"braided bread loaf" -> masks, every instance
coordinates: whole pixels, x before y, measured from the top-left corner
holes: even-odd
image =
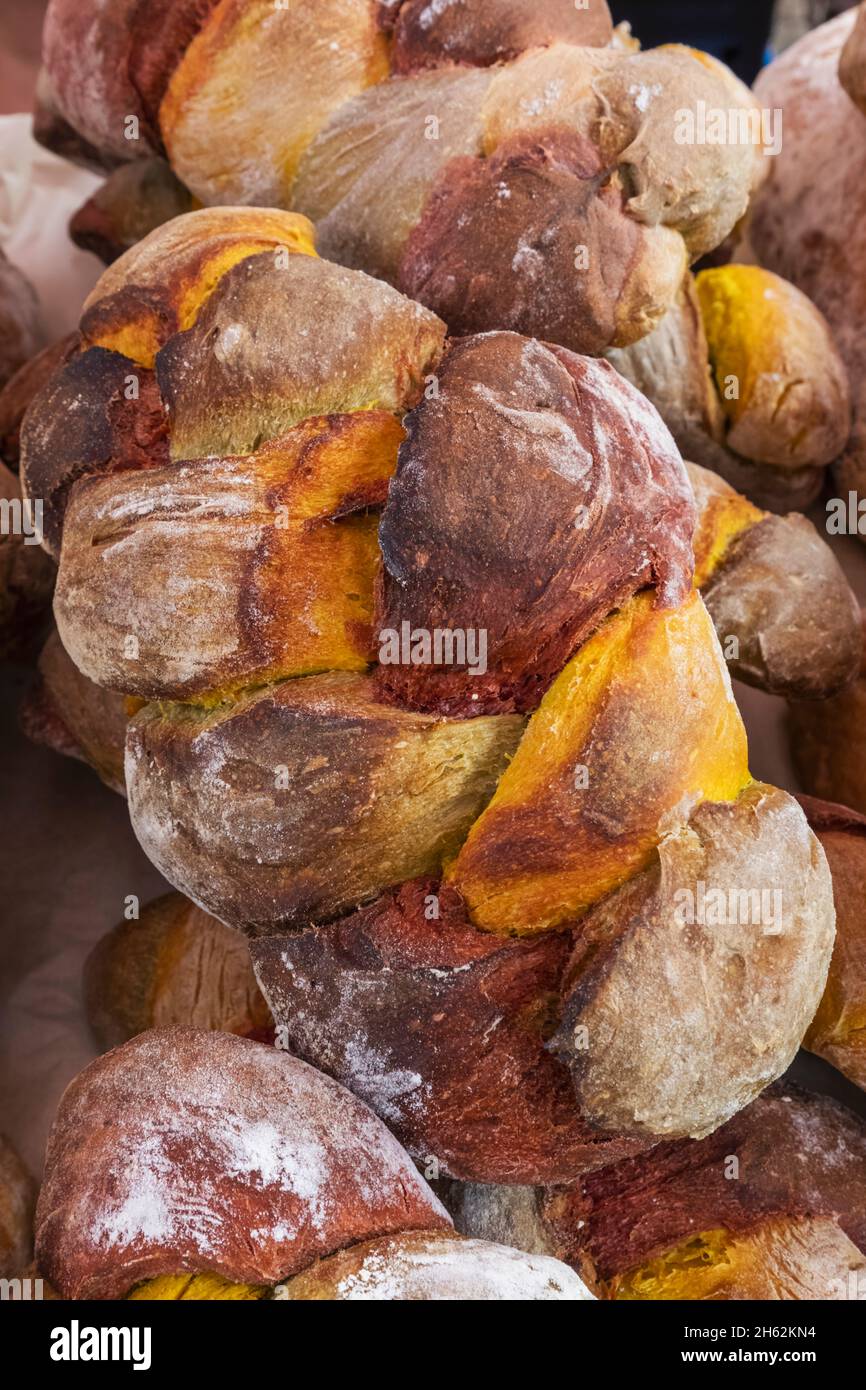
[[[604,0],[581,6],[562,0],[527,5],[508,0],[462,0],[458,5],[366,0],[291,0],[275,9],[270,0],[162,0],[156,5],[138,0],[51,0],[45,27],[44,56],[58,123],[39,123],[40,137],[68,152],[70,126],[80,135],[82,156],[111,164],[166,154],[176,178],[204,204],[255,204],[294,208],[317,221],[322,254],[380,277],[433,308],[457,332],[513,328],[592,354],[637,340],[653,327],[674,299],[686,265],[718,245],[733,228],[766,168],[760,141],[739,138],[716,143],[673,138],[682,111],[721,110],[750,131],[758,114],[750,94],[721,63],[677,46],[640,53],[614,35]],[[78,234],[104,240],[103,208],[117,201],[112,194],[85,215]],[[177,192],[156,175],[159,186],[173,202]]]
[[[760,1300],[862,1300],[866,1282],[866,1130],[862,1120],[829,1098],[812,1095],[789,1085],[776,1085],[708,1139],[659,1145],[648,1154],[599,1170],[569,1189],[540,1189],[452,1184],[445,1197],[459,1230],[474,1236],[507,1241],[527,1250],[556,1256],[574,1266],[601,1299]]]
[[[274,1022],[257,985],[244,939],[175,891],[144,905],[138,919],[121,921],[100,940],[87,959],[84,974],[85,1008],[94,1037],[104,1050],[150,1028],[190,1025],[274,1040]],[[831,871],[837,918],[835,944],[826,986],[817,1012],[803,1040],[803,1046],[828,1061],[853,1082],[866,1090],[866,1052],[863,1042],[866,1013],[866,919],[863,911],[866,883],[866,817],[839,806],[808,797],[798,797],[826,854]]]
[[[145,1033],[88,1066],[64,1093],[51,1134],[36,1218],[36,1259],[39,1272],[63,1298],[204,1300],[315,1299],[370,1300],[501,1299],[578,1300],[592,1297],[568,1267],[551,1259],[456,1236],[444,1209],[384,1125],[353,1096],[303,1063],[261,1043],[215,1032],[173,1029]]]
[[[675,445],[651,405],[606,363],[504,332],[446,342],[442,322],[389,287],[309,255],[308,224],[288,213],[217,209],[189,214],[152,234],[107,271],[85,309],[80,347],[32,403],[21,434],[28,489],[46,500],[46,537],[61,557],[55,608],[64,645],[87,676],[145,701],[127,726],[126,773],[132,825],[167,878],[222,921],[257,937],[256,966],[269,1003],[293,1048],[343,1078],[390,1120],[413,1153],[432,1154],[454,1175],[554,1182],[670,1135],[708,1133],[786,1068],[819,1003],[832,946],[834,916],[828,866],[795,800],[749,778],[744,732],[713,625],[692,582],[695,500]],[[721,485],[708,491],[699,543],[703,579],[746,564],[737,544],[767,525],[757,510]],[[735,905],[745,893],[747,920],[706,921],[701,896],[707,886]],[[762,629],[744,604],[743,631]]]
[[[804,516],[771,517],[759,511],[710,472],[694,464],[686,464],[699,515],[694,534],[695,576],[724,647],[730,670],[744,682],[797,700],[819,718],[828,698],[839,693],[856,701],[858,685],[850,686],[860,662],[860,619],[856,601],[831,551]],[[39,656],[37,679],[21,705],[20,726],[32,741],[89,763],[108,786],[125,796],[124,749],[129,712],[139,703],[95,684],[76,667],[54,630]]]

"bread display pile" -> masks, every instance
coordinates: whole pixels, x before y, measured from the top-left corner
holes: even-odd
[[[40,515],[55,620],[20,715],[28,737],[94,768],[171,890],[104,933],[85,964],[81,1003],[100,1052],[60,1100],[35,1217],[35,1271],[62,1300],[843,1300],[866,1279],[866,1120],[784,1078],[802,1045],[865,1090],[866,964],[861,612],[836,548],[802,512],[856,469],[860,409],[853,302],[803,266],[797,218],[772,234],[771,191],[791,178],[788,146],[674,139],[682,109],[718,107],[760,132],[760,104],[721,62],[679,44],[643,51],[600,1],[423,0],[50,0],[35,130],[44,143],[109,175],[70,230],[108,263],[70,336],[28,360],[0,397],[0,443]],[[754,776],[734,679],[784,701],[805,797]],[[844,89],[861,91],[862,21],[845,20]],[[1,1170],[0,1205],[30,1200]],[[15,1260],[28,1260],[26,1218]]]
[[[174,5],[159,10],[128,0],[52,0],[45,30],[44,110],[36,132],[49,147],[114,173],[72,221],[73,238],[110,261],[162,222],[197,205],[264,204],[298,210],[316,221],[319,254],[383,278],[436,311],[455,333],[511,329],[593,354],[611,350],[618,368],[655,402],[684,452],[775,512],[809,505],[847,440],[848,381],[829,331],[816,307],[780,278],[726,267],[701,274],[696,302],[683,270],[726,239],[771,171],[761,141],[685,143],[672,134],[682,110],[727,110],[749,127],[761,114],[747,89],[720,62],[674,44],[643,53],[623,29],[613,30],[604,0],[577,7],[568,0],[532,5],[501,0],[435,6],[370,0],[297,0],[274,9],[269,0]],[[735,401],[725,384],[733,373],[743,380]]]

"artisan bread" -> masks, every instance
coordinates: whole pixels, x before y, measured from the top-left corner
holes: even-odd
[[[50,1137],[36,1219],[36,1260],[39,1272],[66,1299],[393,1299],[504,1298],[572,1301],[592,1297],[578,1278],[559,1262],[456,1237],[446,1212],[386,1128],[366,1107],[328,1078],[271,1046],[227,1034],[189,1029],[146,1032],[93,1063],[66,1089]]]
[[[699,511],[694,540],[695,575],[723,647],[732,674],[749,685],[800,701],[822,701],[853,687],[859,670],[862,645],[860,609],[835,555],[808,519],[796,512],[781,517],[760,512],[712,472],[693,464],[686,464]]]
[[[840,58],[850,39],[844,79],[854,85],[863,21],[853,8],[803,37],[764,70],[756,83],[755,94],[764,107],[782,112],[784,139],[779,155],[769,161],[770,175],[755,197],[738,258],[752,260],[781,275],[805,292],[827,319],[851,380],[854,415],[853,434],[836,470],[836,484],[842,495],[866,493],[866,355],[861,328],[866,306],[862,268],[866,254],[866,209],[860,172],[866,152],[866,120],[839,80]]]
[[[866,898],[866,817],[841,806],[809,797],[800,797],[809,821],[824,848],[832,874],[837,920],[837,935],[826,988],[820,1007],[804,1039],[804,1046],[829,1061],[850,1080],[866,1091],[866,914],[863,909]]]
[[[244,938],[203,912],[181,894],[169,893],[141,907],[140,915],[124,919],[100,939],[87,958],[84,970],[84,1005],[90,1027],[101,1048],[106,1051],[149,1029],[180,1025],[255,1037],[263,1041],[273,1039],[272,1019],[255,981]]]
[[[685,277],[676,301],[653,332],[631,347],[608,352],[611,362],[656,405],[686,458],[713,470],[757,504],[776,512],[808,506],[821,491],[825,468],[842,454],[850,434],[851,408],[847,375],[825,319],[800,290],[781,278],[755,266],[725,265]]]
[[[71,127],[81,142],[77,157],[141,164],[163,154],[180,183],[204,205],[257,204],[294,208],[317,221],[322,254],[385,279],[434,309],[456,333],[508,328],[590,353],[633,342],[651,330],[674,300],[686,264],[719,245],[745,211],[750,193],[766,174],[756,105],[747,89],[718,61],[674,44],[643,53],[616,39],[605,3],[582,7],[558,0],[528,6],[509,0],[468,0],[457,7],[358,0],[294,0],[275,9],[269,0],[144,4],[139,0],[51,0],[42,48],[55,119],[40,123],[40,137],[69,151]],[[728,112],[750,136],[717,142],[671,138],[678,122],[701,107]],[[115,175],[116,189],[97,202],[109,208],[143,175]],[[91,206],[77,226],[100,237],[101,208]],[[158,210],[146,186],[141,201]]]
[[[250,946],[261,987],[292,1050],[321,1064],[374,1106],[418,1157],[438,1156],[445,1172],[468,1180],[561,1182],[674,1133],[706,1133],[760,1091],[784,1057],[790,1060],[817,1007],[811,951],[818,925],[814,913],[828,886],[822,860],[787,794],[756,785],[732,803],[703,804],[683,827],[670,829],[647,867],[586,913],[575,927],[518,938],[474,928],[464,899],[450,888],[421,879],[332,924],[254,940]],[[691,923],[685,938],[677,908],[700,881],[716,890],[759,880],[784,894],[796,916],[781,934],[756,937],[755,927]],[[698,1001],[688,983],[698,969],[707,984]],[[735,981],[730,976],[731,955],[743,963]],[[522,845],[517,842],[511,860],[522,863]],[[431,900],[440,914],[430,920]]]
[[[866,1136],[862,1120],[829,1098],[810,1094],[790,1085],[776,1085],[708,1139],[659,1145],[650,1153],[600,1169],[569,1189],[540,1189],[451,1184],[445,1197],[459,1230],[484,1238],[508,1238],[525,1249],[558,1256],[578,1270],[600,1298],[623,1300],[856,1300],[862,1298],[866,1268]]]
[[[194,212],[154,232],[108,269],[85,308],[80,347],[33,400],[21,433],[27,487],[46,496],[46,539],[61,557],[55,611],[66,650],[88,678],[137,697],[126,733],[125,771],[132,823],[143,847],[172,884],[225,924],[258,939],[255,967],[270,1007],[297,1052],[339,1076],[393,1123],[410,1151],[462,1176],[555,1182],[668,1137],[712,1131],[786,1068],[820,1001],[833,941],[832,891],[824,856],[795,800],[750,778],[745,735],[718,638],[693,578],[698,507],[683,462],[657,411],[607,363],[506,331],[447,341],[442,322],[388,286],[311,255],[308,224],[289,213],[215,209]],[[702,577],[722,576],[740,532],[761,529],[762,514],[736,495],[701,509]],[[822,580],[840,601],[839,646],[828,632],[821,679],[845,680],[845,585],[826,567]],[[699,1024],[671,981],[708,980]],[[707,919],[701,894],[708,883],[723,902],[723,922]],[[607,1040],[618,1008],[630,1018],[615,1048]],[[652,991],[672,995],[661,1027]],[[765,630],[749,604],[742,633]]]

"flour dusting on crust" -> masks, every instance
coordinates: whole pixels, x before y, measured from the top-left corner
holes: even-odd
[[[212,1270],[240,1283],[269,1284],[348,1244],[385,1232],[450,1225],[444,1211],[393,1137],[363,1104],[329,1079],[286,1053],[230,1035],[185,1028],[145,1033],[89,1066],[64,1094],[49,1144],[45,1182],[37,1215],[37,1249],[41,1270],[65,1297],[121,1297],[134,1284],[157,1274]]]

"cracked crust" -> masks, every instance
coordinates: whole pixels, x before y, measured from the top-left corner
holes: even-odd
[[[569,1064],[583,1114],[604,1129],[647,1138],[707,1135],[754,1098],[789,1066],[823,993],[834,940],[833,888],[825,856],[795,800],[786,793],[755,782],[733,803],[699,805],[687,823],[661,840],[656,864],[591,911],[584,920],[566,976],[562,1023],[550,1046]]]
[[[581,1272],[588,1283],[605,1297],[639,1296],[640,1283],[647,1280],[650,1296],[743,1298],[742,1279],[750,1297],[850,1297],[849,1270],[862,1274],[866,1237],[866,1138],[861,1120],[835,1102],[783,1084],[772,1088],[708,1139],[660,1145],[648,1154],[590,1175],[570,1191],[548,1191],[541,1199],[545,1222],[555,1253]],[[673,1291],[659,1294],[659,1260],[672,1256]],[[706,1266],[718,1287],[707,1291]],[[690,1272],[687,1241],[694,1242]],[[721,1250],[723,1258],[715,1272],[712,1267]],[[629,1278],[632,1292],[622,1286]]]
[[[792,797],[756,784],[733,805],[705,804],[660,846],[657,864],[567,929],[517,941],[473,930],[462,901],[450,886],[423,879],[390,892],[369,907],[330,925],[255,941],[251,947],[258,980],[291,1049],[321,1066],[368,1101],[419,1159],[436,1158],[445,1173],[464,1180],[512,1183],[567,1182],[675,1134],[704,1133],[724,1121],[788,1066],[819,1000],[834,938],[832,892],[824,855]],[[694,902],[707,888],[749,890],[752,882],[780,890],[784,921],[779,930],[748,924],[682,926],[675,914],[684,888]],[[704,980],[703,997],[695,998],[694,978]],[[659,1008],[646,1006],[648,981]]]

